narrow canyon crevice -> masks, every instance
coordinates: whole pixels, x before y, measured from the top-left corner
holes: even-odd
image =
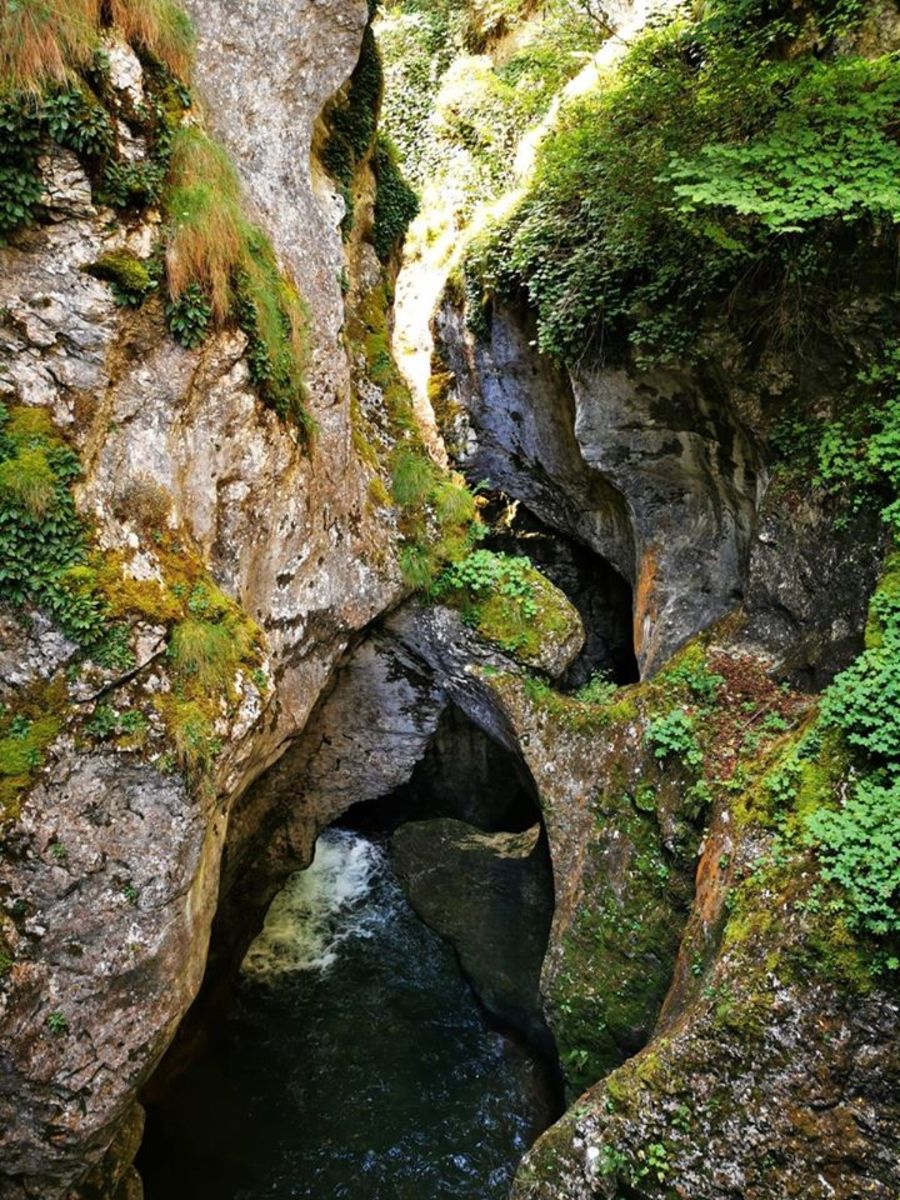
[[[539,980],[553,913],[553,874],[535,784],[521,758],[486,734],[451,703],[443,709],[408,779],[387,795],[355,803],[318,839],[311,867],[291,877],[276,898],[239,977],[218,963],[173,1048],[143,1093],[148,1126],[138,1162],[149,1200],[242,1196],[241,1184],[274,1197],[288,1197],[298,1174],[364,1200],[371,1184],[353,1174],[358,1137],[370,1139],[369,1153],[383,1160],[392,1195],[417,1200],[427,1179],[435,1197],[456,1195],[448,1179],[431,1175],[446,1146],[463,1137],[469,1155],[487,1171],[484,1195],[502,1198],[520,1156],[562,1109],[562,1082],[553,1039],[542,1016]],[[355,1043],[347,1034],[346,1011],[378,1012],[375,1029],[359,1028],[360,1050],[372,1036],[382,1043],[371,1064],[354,1065]],[[279,1053],[271,1039],[284,1038],[283,1054],[301,1057],[273,1075],[255,1058]],[[423,1088],[414,1113],[405,1113],[402,1097],[407,1088]],[[466,1071],[488,1071],[470,1095]],[[262,1134],[257,1113],[266,1112],[275,1127]],[[423,1127],[421,1142],[411,1138],[410,1120]],[[296,1133],[305,1126],[317,1129],[317,1142]],[[227,1130],[230,1148],[212,1153]],[[436,933],[415,930],[420,919]],[[314,1083],[303,1079],[305,1058]],[[248,1104],[246,1124],[237,1114]],[[396,978],[383,974],[385,960]]]

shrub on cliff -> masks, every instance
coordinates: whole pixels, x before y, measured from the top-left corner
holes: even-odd
[[[738,4],[717,0],[699,20],[676,19],[639,37],[614,77],[602,80],[595,92],[566,106],[555,131],[542,145],[532,183],[520,204],[476,249],[472,259],[486,286],[506,294],[523,287],[537,311],[539,344],[545,351],[574,362],[589,348],[610,360],[634,355],[648,362],[687,354],[703,313],[730,300],[741,288],[771,297],[757,317],[782,337],[826,312],[831,276],[838,263],[844,273],[855,245],[872,243],[900,217],[900,152],[893,132],[900,80],[897,57],[839,57],[835,49],[841,14],[828,17],[788,5]],[[791,44],[816,46],[818,53],[784,51]]]

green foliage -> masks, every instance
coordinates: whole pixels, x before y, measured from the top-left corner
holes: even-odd
[[[306,436],[312,435],[314,426],[305,406],[307,394],[305,372],[308,355],[306,331],[308,320],[307,308],[290,280],[282,274],[270,242],[259,229],[251,228],[246,237],[247,254],[237,277],[237,322],[248,338],[247,354],[251,378],[264,402],[282,419],[293,421]]]
[[[889,244],[888,232],[900,206],[897,181],[900,156],[893,133],[900,74],[895,57],[877,59],[803,54],[773,58],[761,44],[744,36],[745,23],[722,19],[732,4],[719,0],[694,21],[679,17],[643,34],[628,51],[615,77],[565,106],[554,133],[542,144],[532,182],[523,200],[471,250],[470,263],[488,287],[503,295],[524,287],[537,312],[539,347],[567,361],[577,361],[589,348],[610,361],[636,358],[639,365],[689,355],[704,312],[717,311],[740,288],[770,297],[763,310],[768,331],[782,337],[824,317],[834,269],[831,244],[841,243],[843,271],[854,248]]]
[[[601,670],[591,675],[590,679],[574,693],[574,699],[582,704],[601,705],[610,703],[615,696],[618,689],[616,684]]]
[[[830,901],[828,910],[841,917],[849,928],[868,935],[891,936],[900,932],[900,687],[900,563],[893,557],[871,602],[865,649],[849,668],[835,678],[823,696],[818,723],[791,748],[775,770],[765,777],[765,789],[784,839],[816,849],[824,879],[839,888],[839,895]]]
[[[177,342],[188,349],[196,348],[204,342],[210,331],[213,318],[212,307],[203,290],[197,283],[191,283],[185,287],[178,297],[166,304],[166,317],[168,329]]]
[[[410,223],[418,213],[419,207],[418,197],[405,180],[397,163],[396,152],[384,136],[380,135],[377,140],[373,160],[376,184],[376,192],[374,210],[373,244],[380,260],[386,264],[394,251],[402,242]]]
[[[51,1034],[58,1036],[62,1035],[68,1032],[69,1028],[69,1024],[65,1015],[60,1011],[54,1011],[49,1014],[46,1020],[47,1027]]]
[[[38,155],[49,139],[77,154],[93,182],[96,201],[119,208],[137,208],[158,203],[162,194],[170,140],[170,117],[160,99],[173,85],[159,71],[148,71],[147,103],[141,113],[141,131],[148,141],[150,153],[146,159],[133,162],[118,156],[116,132],[109,101],[103,101],[84,78],[73,78],[40,94],[29,92],[0,93],[0,239],[36,217],[42,189],[37,165]]]
[[[42,126],[39,107],[33,99],[16,100],[0,96],[0,245],[10,233],[33,219],[42,191],[37,162],[42,140]]]
[[[693,698],[705,704],[712,703],[725,681],[722,676],[710,671],[703,656],[695,657],[688,654],[675,667],[667,669],[660,676],[660,681],[680,687],[685,687]]]
[[[375,134],[382,84],[381,62],[371,25],[367,27],[364,34],[360,57],[351,77],[345,95],[326,113],[329,135],[321,156],[324,167],[337,181],[348,188],[352,185],[357,165],[370,150]]]
[[[461,561],[450,566],[436,583],[433,594],[439,599],[454,594],[461,595],[470,606],[497,594],[518,605],[524,618],[533,620],[537,613],[537,602],[534,590],[534,568],[527,558],[498,554],[485,549],[477,549]]]
[[[171,300],[167,312],[170,330],[183,345],[192,348],[202,343],[214,323],[235,320],[247,335],[250,372],[262,400],[283,419],[291,419],[307,434],[313,428],[305,410],[306,310],[294,285],[282,272],[269,238],[244,216],[240,183],[226,152],[199,128],[181,128],[173,139],[171,177],[166,201],[169,229],[166,263]]]
[[[823,427],[818,442],[818,480],[828,491],[842,498],[853,512],[882,496],[882,515],[895,534],[900,534],[900,384],[900,344],[894,341],[886,346],[882,356],[858,375],[854,392],[843,416]]]
[[[377,31],[385,63],[386,83],[381,125],[397,148],[404,172],[416,188],[441,199],[428,207],[441,220],[448,218],[460,226],[483,204],[513,182],[516,145],[523,133],[543,116],[556,92],[575,74],[598,43],[596,30],[587,28],[569,0],[549,0],[537,7],[514,0],[490,0],[474,4],[463,0],[399,0],[384,7]],[[514,28],[514,46],[503,40]]]
[[[873,597],[871,608],[877,635],[849,668],[837,676],[826,692],[821,709],[823,723],[840,728],[850,746],[860,750],[873,765],[900,775],[900,597],[893,591],[882,590]]]
[[[825,63],[812,61],[798,76],[793,71],[786,81],[791,87],[789,104],[775,114],[768,129],[746,144],[708,143],[690,160],[674,154],[661,179],[672,186],[680,211],[688,215],[709,212],[712,223],[707,226],[707,235],[724,245],[754,234],[759,225],[776,233],[802,233],[811,223],[838,219],[845,222],[868,218],[877,223],[900,218],[900,147],[893,136],[893,125],[900,98],[900,72],[892,57],[872,61],[856,58]]]
[[[675,708],[666,715],[652,719],[647,731],[647,739],[656,759],[663,760],[672,755],[682,759],[687,765],[693,768],[701,767],[703,763],[703,754],[697,741],[695,721],[683,708]]]
[[[536,569],[528,558],[500,554],[484,549],[476,549],[449,565],[435,582],[431,590],[431,597],[460,607],[465,621],[487,639],[496,643],[506,652],[528,663],[540,662],[541,652],[548,640],[570,634],[574,627],[574,613],[562,594]]]
[[[173,629],[169,643],[168,655],[178,674],[188,678],[205,690],[229,686],[241,661],[250,654],[253,646],[252,629],[227,618],[223,620],[205,620],[189,618],[178,623]]]
[[[840,885],[845,891],[851,906],[850,922],[854,926],[878,935],[900,933],[900,780],[895,779],[888,785],[880,785],[869,778],[858,783],[839,809],[819,808],[806,818],[807,839],[817,848],[824,878]]]
[[[110,621],[109,609],[86,568],[88,549],[84,525],[75,510],[71,485],[82,471],[77,457],[27,410],[8,411],[0,406],[0,586],[6,599],[19,606],[32,604],[47,611],[62,631],[103,664],[122,667],[131,662],[122,627]]]
[[[43,99],[42,116],[50,137],[60,145],[70,149],[81,158],[105,160],[115,147],[115,131],[109,113],[86,86],[76,85],[49,94]]]
[[[33,772],[43,764],[46,749],[54,740],[60,731],[60,720],[53,710],[52,697],[41,695],[37,702],[27,706],[27,712],[10,712],[0,708],[0,822],[14,813],[17,798],[27,786]]]
[[[133,162],[112,160],[106,164],[97,192],[98,202],[120,209],[139,209],[159,203],[164,193],[165,169],[163,164],[150,160]]]

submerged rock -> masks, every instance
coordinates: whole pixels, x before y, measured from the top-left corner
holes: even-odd
[[[552,872],[539,824],[521,833],[485,833],[458,820],[440,819],[404,824],[394,833],[391,844],[397,872],[412,906],[424,921],[454,944],[464,970],[484,1005],[494,1016],[532,1038],[546,1037],[541,1010],[539,979],[553,908]]]

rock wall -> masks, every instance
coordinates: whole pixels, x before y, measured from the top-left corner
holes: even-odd
[[[756,510],[766,484],[759,451],[730,404],[727,383],[712,370],[705,375],[685,370],[636,374],[582,365],[570,372],[556,367],[535,349],[535,322],[529,313],[502,302],[493,306],[486,338],[476,338],[466,326],[465,315],[447,299],[435,317],[436,344],[446,377],[440,408],[445,437],[456,450],[458,464],[472,481],[484,479],[519,500],[553,528],[590,546],[627,578],[634,590],[634,647],[643,672],[652,672],[686,639],[730,610],[742,595]]]
[[[350,639],[404,592],[392,555],[397,533],[390,514],[367,503],[369,474],[352,451],[348,359],[342,343],[340,200],[310,157],[314,129],[323,105],[355,66],[366,17],[363,3],[295,4],[280,0],[275,5],[190,4],[200,35],[196,82],[210,124],[231,151],[254,208],[311,306],[313,345],[309,404],[319,432],[310,450],[257,397],[250,380],[243,333],[216,333],[200,350],[183,350],[166,334],[161,303],[151,299],[137,313],[117,307],[110,289],[83,269],[105,252],[123,247],[145,257],[159,233],[158,217],[124,218],[92,204],[90,183],[73,155],[56,150],[46,164],[47,218],[0,251],[0,396],[8,404],[44,407],[78,453],[86,470],[76,497],[103,551],[120,556],[126,578],[161,580],[160,529],[259,624],[265,636],[265,660],[257,681],[241,676],[239,703],[216,721],[223,750],[210,789],[189,788],[128,750],[85,755],[75,728],[93,710],[96,694],[70,691],[64,731],[48,750],[38,784],[25,799],[0,865],[11,966],[1,984],[0,1195],[51,1200],[67,1191],[105,1151],[200,985],[218,889],[219,864],[232,802],[301,729]],[[21,689],[24,675],[50,677],[64,667],[75,647],[57,649],[36,615],[32,626],[4,616],[3,687]],[[161,628],[149,624],[132,630],[140,671],[117,688],[114,673],[103,675],[93,689],[107,701],[137,704],[169,689]],[[104,1188],[135,1186],[126,1165],[103,1168]],[[132,85],[141,86],[138,60],[122,45],[115,55]]]

